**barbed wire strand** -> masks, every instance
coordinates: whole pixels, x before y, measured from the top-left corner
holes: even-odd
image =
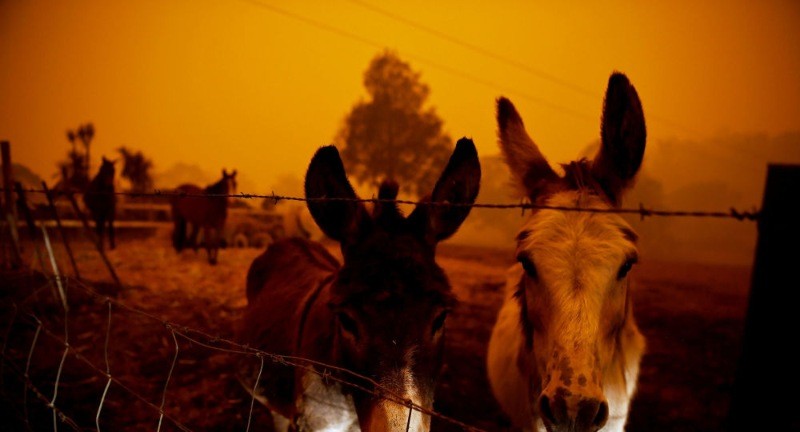
[[[756,221],[761,213],[756,209],[748,211],[741,211],[732,206],[728,211],[706,211],[662,210],[649,208],[640,203],[638,208],[592,208],[548,205],[527,202],[513,203],[457,203],[446,201],[426,201],[395,199],[366,198],[318,197],[299,197],[275,194],[233,193],[194,193],[166,190],[155,190],[151,192],[134,192],[126,191],[102,192],[60,191],[64,194],[107,195],[127,196],[134,198],[150,197],[173,198],[212,198],[267,199],[276,204],[281,201],[312,202],[354,202],[378,204],[396,204],[441,207],[464,207],[494,209],[551,210],[570,212],[627,214],[637,214],[642,219],[653,216],[666,217],[692,217],[729,218],[741,221]],[[45,191],[38,189],[25,189],[26,193],[45,193]]]

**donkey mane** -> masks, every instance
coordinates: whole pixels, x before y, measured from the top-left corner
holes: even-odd
[[[581,205],[580,198],[585,195],[591,195],[599,197],[605,202],[612,203],[611,199],[601,183],[596,178],[593,174],[592,167],[592,162],[585,158],[560,165],[564,171],[564,175],[544,182],[539,184],[540,187],[537,191],[536,202],[540,204],[544,202],[554,195],[560,192],[571,191],[578,191],[579,202],[574,203],[577,207]]]

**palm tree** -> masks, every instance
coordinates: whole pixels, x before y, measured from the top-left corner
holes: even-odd
[[[152,161],[149,159],[140,151],[135,152],[124,146],[117,149],[122,156],[124,161],[123,169],[121,176],[131,181],[131,192],[141,193],[151,191],[153,183],[150,171],[152,167]]]
[[[95,132],[93,124],[91,122],[86,124],[79,127],[78,133],[78,137],[81,141],[85,149],[85,158],[86,160],[85,167],[88,178],[90,174],[90,150],[91,142],[94,136]]]
[[[72,146],[72,152],[75,154],[76,150],[75,144],[76,136],[75,132],[71,129],[70,129],[68,130],[67,131],[67,137]]]

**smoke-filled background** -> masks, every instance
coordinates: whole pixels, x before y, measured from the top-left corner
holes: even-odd
[[[531,2],[508,2],[501,4],[430,2],[305,2],[288,5],[267,1],[196,1],[112,3],[88,0],[71,2],[3,2],[0,6],[0,132],[14,144],[15,160],[43,179],[56,182],[70,145],[64,132],[91,120],[96,128],[87,162],[92,176],[101,156],[119,157],[119,146],[140,151],[149,160],[153,186],[164,188],[188,181],[204,185],[214,180],[222,168],[237,168],[240,192],[297,194],[307,162],[316,147],[333,142],[346,147],[347,120],[361,105],[375,102],[375,93],[364,80],[372,60],[388,52],[407,65],[425,91],[415,110],[435,115],[433,136],[439,135],[444,149],[460,136],[474,138],[484,162],[484,185],[480,201],[510,201],[505,172],[497,153],[493,113],[495,99],[503,94],[516,103],[532,136],[554,165],[592,152],[597,140],[604,82],[614,69],[627,73],[641,95],[648,123],[648,147],[638,187],[625,204],[671,209],[727,210],[731,205],[744,210],[759,205],[767,162],[800,162],[800,79],[800,8],[795,2],[691,2],[654,4],[554,5]],[[755,234],[752,224],[650,219],[637,224],[649,256],[749,263]],[[507,212],[480,211],[456,241],[506,245],[520,220]],[[368,135],[360,138],[387,154],[404,144],[386,144]],[[367,197],[374,193],[374,183],[361,176],[361,189]],[[411,179],[405,190],[415,196],[424,193]],[[430,153],[435,167],[444,151]],[[389,127],[375,133],[401,135]]]
[[[116,191],[144,193],[190,183],[203,187],[235,169],[239,192],[303,196],[303,175],[316,148],[333,143],[339,149],[349,177],[362,197],[372,197],[385,177],[399,181],[401,199],[419,199],[429,193],[459,137],[472,137],[480,155],[483,175],[479,203],[517,203],[496,139],[495,100],[502,95],[513,101],[536,143],[553,166],[594,155],[598,147],[603,94],[612,71],[624,71],[638,91],[647,120],[647,148],[636,186],[623,197],[625,207],[663,210],[750,211],[760,206],[768,163],[800,163],[800,3],[793,1],[697,1],[576,3],[370,0],[279,2],[275,0],[0,1],[0,140],[10,141],[15,180],[36,189],[44,179],[53,189],[84,192],[105,158],[116,161]],[[27,198],[38,223],[51,227],[52,262],[34,258],[44,247],[37,231],[19,230],[26,280],[13,271],[0,271],[0,322],[4,330],[0,430],[52,430],[53,410],[25,388],[22,376],[49,393],[58,373],[61,380],[56,406],[83,426],[108,430],[154,427],[161,413],[168,411],[193,430],[272,429],[265,408],[250,409],[251,397],[235,378],[243,366],[219,350],[181,340],[180,357],[161,319],[231,339],[248,304],[245,292],[247,269],[268,244],[294,235],[320,241],[335,255],[339,245],[323,236],[301,202],[231,199],[218,265],[210,266],[203,251],[175,250],[172,209],[164,197],[116,197],[117,248],[104,252],[122,284],[110,283],[110,274],[79,220],[79,207],[62,198],[54,203],[66,231],[56,238],[53,213],[42,194],[30,193]],[[627,426],[628,431],[674,430],[703,431],[727,430],[736,366],[740,357],[757,228],[753,221],[630,216],[629,220],[639,234],[640,262],[630,274],[637,322],[649,342]],[[504,295],[507,268],[514,263],[514,237],[525,215],[515,210],[475,209],[455,236],[437,249],[437,262],[446,272],[459,303],[448,320],[448,339],[434,409],[484,430],[508,430],[509,422],[493,399],[486,377],[485,352]],[[60,327],[61,307],[45,284],[55,262],[69,280],[71,346],[44,337],[33,350],[40,327],[24,323],[28,305],[43,327]],[[74,359],[75,352],[111,368],[117,382],[101,400],[107,377]],[[132,310],[91,301],[80,289],[85,283]],[[434,431],[462,430],[434,419]]]

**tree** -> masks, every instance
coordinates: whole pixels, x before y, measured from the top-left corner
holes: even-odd
[[[424,106],[430,91],[428,86],[420,81],[420,74],[412,70],[409,64],[403,61],[394,53],[386,51],[374,57],[364,75],[364,82],[369,98],[356,103],[345,119],[336,141],[343,148],[342,157],[350,172],[359,183],[377,185],[385,179],[390,178],[398,182],[405,192],[420,196],[430,192],[453,147],[452,139],[442,131],[443,123],[433,107]]]
[[[58,175],[60,178],[57,187],[59,189],[70,189],[83,190],[88,185],[89,181],[88,172],[85,163],[85,155],[76,149],[72,149],[67,152],[67,158],[57,163],[59,171]]]
[[[77,138],[79,138],[85,149],[85,165],[87,172],[91,172],[91,165],[90,152],[91,142],[95,134],[94,125],[91,122],[80,126],[77,132]],[[73,141],[73,148],[74,146],[74,140],[70,139]]]
[[[153,165],[151,160],[145,157],[141,151],[134,151],[124,146],[117,149],[123,158],[123,167],[121,176],[129,181],[131,185],[131,192],[138,193],[142,193],[151,191],[153,187],[153,179],[150,171]]]
[[[90,178],[90,145],[95,133],[94,127],[92,123],[88,123],[84,125],[80,125],[77,130],[68,129],[66,135],[72,149],[68,151],[66,160],[61,161],[57,163],[60,178],[57,188],[83,190],[88,185]],[[84,149],[83,154],[76,146],[77,139],[81,141]]]

